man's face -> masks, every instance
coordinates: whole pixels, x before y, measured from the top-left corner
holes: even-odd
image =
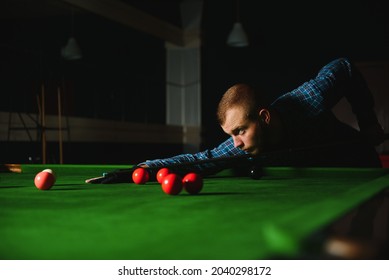
[[[250,120],[247,116],[247,114],[243,108],[239,107],[234,107],[226,110],[226,118],[225,123],[221,126],[224,132],[232,136],[234,142],[234,146],[243,150],[253,155],[258,155],[262,150],[262,138],[263,130],[260,124],[260,117],[258,113],[258,120]]]

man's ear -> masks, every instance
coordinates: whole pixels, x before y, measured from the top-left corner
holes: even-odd
[[[261,109],[259,112],[259,116],[262,123],[263,121],[263,123],[268,125],[269,124],[271,119],[271,115],[269,111],[270,110],[265,109]]]

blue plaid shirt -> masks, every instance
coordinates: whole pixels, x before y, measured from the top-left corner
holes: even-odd
[[[323,115],[330,112],[332,107],[343,97],[346,97],[353,109],[360,123],[367,123],[373,119],[374,121],[373,99],[364,81],[349,60],[342,57],[331,62],[322,68],[314,79],[312,79],[293,90],[282,95],[273,102],[270,107],[279,113],[287,130],[288,140],[290,147],[306,144],[300,137],[307,135],[307,128]],[[168,158],[163,159],[149,160],[142,163],[152,167],[157,167],[161,166],[229,156],[235,156],[244,155],[245,152],[235,147],[231,137],[215,148],[192,154],[183,154]],[[208,169],[220,170],[224,168],[224,163],[212,163],[194,166],[192,167],[193,171],[197,171],[202,172]],[[352,90],[345,91],[345,87]]]

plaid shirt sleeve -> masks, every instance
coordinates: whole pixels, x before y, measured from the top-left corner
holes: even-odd
[[[290,110],[292,108],[295,109],[298,107],[304,109],[299,113],[302,113],[306,116],[310,117],[317,116],[340,100],[341,96],[335,91],[336,86],[346,82],[350,78],[351,74],[350,63],[345,59],[337,59],[324,66],[319,72],[315,78],[303,84],[297,88],[281,96],[272,103],[275,104],[279,103],[286,104],[291,107],[289,108],[284,108]]]
[[[279,108],[278,104],[283,104],[281,110],[286,110],[293,111],[299,110],[298,114],[302,114],[305,117],[314,117],[319,115],[325,111],[331,110],[337,104],[341,98],[346,97],[351,106],[353,111],[357,118],[360,124],[377,122],[373,108],[374,104],[374,100],[363,77],[356,67],[346,58],[340,58],[332,61],[321,69],[315,78],[303,84],[296,89],[281,96],[272,103]]]
[[[194,162],[198,160],[203,160],[223,157],[232,156],[243,155],[247,153],[238,148],[234,147],[233,141],[231,137],[225,141],[215,148],[210,150],[207,150],[200,152],[192,154],[183,154],[168,158],[162,159],[148,160],[139,164],[145,164],[151,167],[158,167],[167,165],[185,163],[190,162]],[[212,170],[217,171],[223,169],[224,165],[223,162],[218,163],[209,163],[200,165],[196,165],[189,167],[195,172],[200,172]]]

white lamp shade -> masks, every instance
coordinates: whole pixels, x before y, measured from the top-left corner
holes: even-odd
[[[248,40],[247,34],[245,32],[241,23],[239,22],[235,22],[233,26],[233,28],[229,35],[227,39],[227,44],[232,47],[245,47],[249,45]]]
[[[64,59],[69,60],[75,60],[80,59],[82,58],[82,54],[79,46],[74,37],[70,37],[66,45],[61,50],[61,54]]]

